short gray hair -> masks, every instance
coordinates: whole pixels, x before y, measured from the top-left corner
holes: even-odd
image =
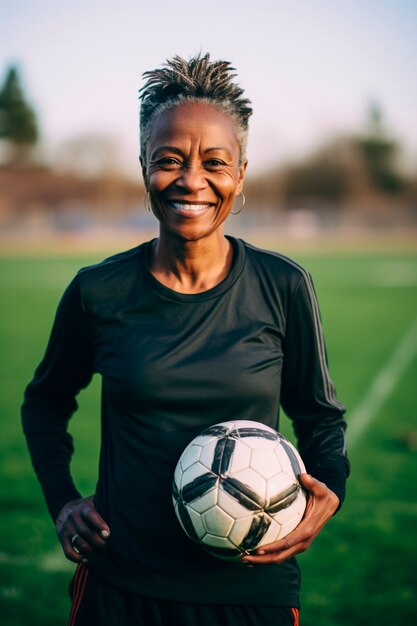
[[[211,105],[231,117],[235,125],[237,137],[240,147],[240,166],[245,161],[249,118],[252,114],[251,101],[243,96],[243,89],[232,80],[237,76],[231,72],[236,71],[229,62],[221,60],[215,61],[210,61],[210,56],[207,52],[204,56],[198,55],[187,60],[178,56],[168,59],[164,67],[146,72],[142,75],[147,81],[140,91],[140,150],[142,162],[146,164],[146,146],[151,130],[152,122],[156,116],[167,110],[172,109],[182,104],[198,101]]]

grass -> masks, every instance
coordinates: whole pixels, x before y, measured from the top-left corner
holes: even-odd
[[[381,626],[414,622],[417,616],[417,597],[415,583],[417,500],[415,486],[417,479],[417,457],[416,392],[417,357],[414,359],[369,427],[351,450],[352,474],[348,484],[348,497],[342,510],[329,523],[308,551],[299,557],[303,572],[302,620],[303,626],[357,626],[377,623]],[[0,258],[0,409],[0,613],[2,626],[58,625],[66,623],[69,605],[66,590],[73,568],[60,553],[54,530],[32,471],[21,432],[19,410],[23,390],[43,352],[56,306],[63,288],[77,268],[95,259],[64,256]],[[331,373],[341,398],[349,408],[348,417],[362,401],[377,373],[387,361],[414,318],[417,310],[417,255],[412,252],[356,252],[298,254],[294,257],[312,272],[318,293],[327,342]],[[99,380],[81,395],[79,412],[70,427],[78,445],[72,470],[82,493],[90,493],[94,489],[98,454],[99,425],[98,420]],[[284,420],[284,430],[289,433],[290,425]]]

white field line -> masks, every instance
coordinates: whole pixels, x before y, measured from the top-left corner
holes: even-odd
[[[377,375],[367,394],[348,420],[348,434],[350,447],[358,442],[366,429],[375,417],[395,387],[397,383],[417,353],[417,318],[415,318],[395,349],[391,356]]]

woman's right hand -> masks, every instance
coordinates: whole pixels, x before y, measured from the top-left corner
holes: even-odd
[[[107,546],[107,541],[110,535],[110,530],[108,525],[101,517],[95,508],[93,496],[89,497],[73,500],[64,505],[57,516],[56,523],[56,531],[66,557],[75,563],[86,562],[90,556],[99,550],[104,550]]]

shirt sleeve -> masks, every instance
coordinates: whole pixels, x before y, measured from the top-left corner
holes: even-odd
[[[82,302],[79,283],[76,277],[65,291],[58,308],[45,354],[25,392],[22,410],[22,424],[32,462],[42,488],[49,511],[54,521],[63,505],[69,501],[81,497],[73,482],[70,472],[70,461],[73,451],[72,437],[67,431],[68,421],[77,408],[76,396],[81,389],[88,385],[93,375],[93,355],[88,323]]]
[[[308,472],[328,486],[339,498],[341,506],[345,496],[345,485],[350,469],[347,457],[345,437],[346,423],[343,418],[345,407],[336,397],[335,389],[330,377],[319,309],[315,292],[310,275],[305,271],[297,285],[289,306],[284,347],[284,359],[282,379],[281,402],[286,414],[292,419],[300,452]]]

